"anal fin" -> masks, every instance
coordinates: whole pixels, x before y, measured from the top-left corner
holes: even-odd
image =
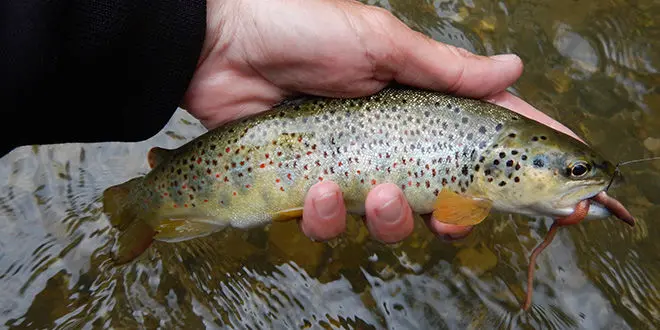
[[[280,211],[273,214],[272,215],[272,221],[275,222],[280,222],[298,219],[302,217],[303,213],[303,209],[302,207],[298,207]]]
[[[167,242],[171,243],[175,242],[179,242],[196,238],[207,236],[215,232],[224,227],[218,223],[214,223],[209,221],[193,219],[188,219],[184,220],[164,220],[155,228],[156,234],[154,237],[155,240]]]
[[[492,201],[485,199],[462,195],[444,188],[438,195],[434,206],[433,217],[438,221],[443,223],[463,226],[474,225],[483,221],[488,215],[492,207]]]

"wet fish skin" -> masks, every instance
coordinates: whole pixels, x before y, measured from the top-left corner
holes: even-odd
[[[494,210],[532,215],[563,216],[581,200],[595,195],[604,189],[615,168],[587,146],[570,137],[501,107],[486,102],[428,91],[402,87],[386,89],[372,96],[354,99],[309,98],[285,103],[265,113],[231,123],[209,132],[175,150],[157,150],[150,155],[155,167],[147,175],[106,191],[106,209],[115,225],[125,229],[136,218],[156,229],[173,221],[204,224],[204,230],[180,230],[158,240],[179,240],[209,234],[226,226],[245,228],[267,224],[284,211],[302,208],[305,194],[312,185],[327,179],[340,185],[349,212],[363,214],[366,195],[376,184],[393,183],[401,187],[413,211],[422,214],[432,213],[438,195],[444,189],[475,198],[491,201]],[[593,208],[590,217],[604,217],[610,214],[604,209]],[[570,172],[578,164],[588,169],[583,175],[575,176]]]

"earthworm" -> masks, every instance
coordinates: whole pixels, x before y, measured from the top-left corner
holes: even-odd
[[[600,203],[619,219],[627,223],[628,225],[633,226],[635,225],[635,220],[633,216],[629,212],[619,201],[612,197],[608,196],[606,192],[602,191],[591,199],[596,202]]]
[[[523,310],[527,311],[531,305],[532,301],[533,287],[533,282],[536,259],[540,254],[553,240],[559,227],[578,223],[585,218],[588,213],[590,204],[590,200],[583,200],[578,203],[575,208],[573,213],[563,218],[556,219],[553,223],[542,243],[535,248],[530,256],[528,269],[527,288],[526,300],[522,306]]]

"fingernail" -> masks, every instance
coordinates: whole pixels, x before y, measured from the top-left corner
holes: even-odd
[[[313,199],[313,203],[319,217],[323,219],[327,219],[332,218],[336,215],[339,202],[338,193],[334,192],[328,192],[317,198]]]
[[[500,55],[496,55],[490,56],[490,59],[500,62],[507,62],[518,61],[521,59],[515,54],[498,54]]]
[[[382,190],[379,194],[379,199],[388,201],[381,207],[376,209],[376,214],[378,218],[384,222],[392,223],[397,221],[400,219],[402,211],[402,206],[401,199],[397,193],[393,193],[387,190]]]

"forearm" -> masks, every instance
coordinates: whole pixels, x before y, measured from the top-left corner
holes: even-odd
[[[204,40],[206,24],[206,3],[202,0],[163,0],[41,1],[37,0],[19,1],[4,0],[2,11],[2,63],[4,67],[0,76],[0,89],[3,93],[1,112],[3,124],[0,156],[17,146],[28,144],[41,144],[67,142],[136,141],[148,138],[160,130],[181,101],[197,64]]]

